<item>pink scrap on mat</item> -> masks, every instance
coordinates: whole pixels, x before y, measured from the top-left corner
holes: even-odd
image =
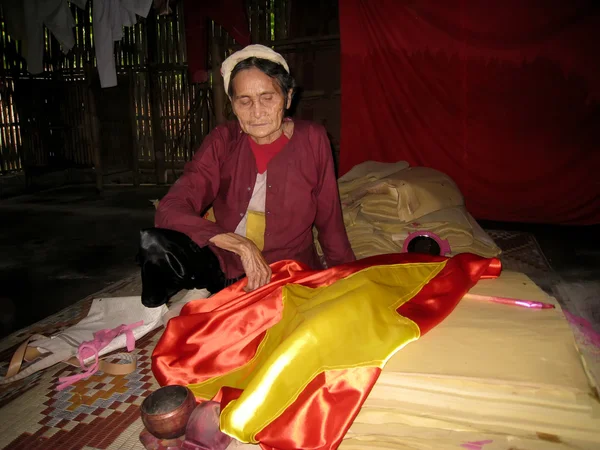
[[[568,321],[577,327],[582,334],[585,339],[586,344],[590,344],[600,349],[600,333],[594,330],[593,325],[589,321],[582,317],[573,315],[565,310],[565,315]]]
[[[94,332],[94,340],[83,342],[78,349],[78,359],[81,367],[85,372],[66,377],[59,378],[60,383],[56,389],[60,391],[76,382],[89,377],[98,371],[99,361],[99,352],[111,343],[111,341],[123,333],[126,337],[126,347],[130,353],[135,347],[135,338],[133,334],[133,329],[143,325],[144,321],[139,321],[129,325],[124,324],[112,329],[105,329]],[[96,359],[90,366],[86,367],[84,361],[92,356]]]
[[[469,450],[480,450],[484,448],[482,447],[493,442],[493,440],[484,440],[482,441],[474,441],[465,443],[460,445],[460,446]]]

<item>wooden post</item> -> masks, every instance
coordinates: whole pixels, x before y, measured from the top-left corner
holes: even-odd
[[[212,88],[214,101],[215,116],[217,124],[223,124],[227,119],[225,113],[226,94],[224,90],[224,84],[222,76],[220,72],[221,65],[223,61],[222,52],[222,37],[213,35],[211,41],[212,80],[213,84]]]
[[[139,142],[137,130],[139,126],[138,124],[136,110],[135,106],[136,102],[135,89],[135,72],[131,69],[128,74],[129,82],[129,93],[130,115],[132,122],[133,145],[132,146],[132,166],[131,166],[133,178],[133,185],[137,187],[140,183],[139,164]]]
[[[161,112],[161,93],[160,91],[161,87],[158,81],[158,74],[151,70],[148,71],[148,84],[150,92],[149,98],[150,106],[153,145],[155,162],[155,168],[157,184],[166,184],[166,178],[165,135],[162,127]]]
[[[89,103],[91,128],[93,143],[93,158],[95,171],[96,185],[96,190],[100,193],[103,189],[103,169],[100,136],[100,125],[96,110],[96,101],[91,84],[88,84],[88,94],[90,97]]]
[[[146,26],[146,33],[148,49],[148,79],[149,97],[151,120],[154,154],[155,164],[156,182],[160,185],[166,183],[165,143],[166,141],[161,119],[161,86],[158,80],[159,74],[155,67],[158,62],[159,57],[157,35],[157,16],[155,11],[151,10],[147,17]]]
[[[84,69],[85,73],[89,109],[89,113],[93,153],[93,160],[96,182],[96,188],[97,192],[102,192],[103,188],[103,169],[102,152],[100,136],[100,122],[97,115],[96,102],[93,85],[95,79],[94,75],[95,67],[91,64],[86,64]]]
[[[250,24],[251,30],[251,40],[253,44],[258,44],[260,41],[260,34],[259,32],[260,28],[259,19],[260,21],[259,14],[259,7],[256,1],[251,2],[250,10],[251,26]]]

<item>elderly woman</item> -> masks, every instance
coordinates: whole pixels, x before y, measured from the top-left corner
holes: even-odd
[[[206,288],[213,293],[246,276],[246,290],[251,291],[269,282],[271,275],[269,264],[281,260],[296,260],[314,269],[322,268],[314,246],[312,227],[316,226],[328,267],[355,260],[344,227],[330,146],[324,127],[314,123],[284,118],[292,101],[294,82],[286,62],[281,55],[264,46],[251,45],[231,55],[222,65],[224,85],[237,120],[216,127],[205,139],[184,172],[158,206],[154,228],[142,231],[139,259],[142,268],[143,288],[142,301],[147,306],[160,306],[181,288]],[[215,221],[209,221],[201,215],[212,205]]]

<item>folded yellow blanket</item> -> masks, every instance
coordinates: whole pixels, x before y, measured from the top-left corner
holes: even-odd
[[[489,441],[481,450],[600,448],[600,405],[584,369],[570,328],[558,304],[523,274],[506,271],[496,280],[482,280],[473,288],[472,293],[527,299],[553,303],[557,309],[535,310],[477,300],[463,300],[456,309],[444,322],[418,341],[407,346],[389,361],[351,429],[341,448],[411,448],[428,449],[455,448],[468,442]]]
[[[432,231],[449,243],[453,254],[468,252],[487,257],[499,256],[500,250],[466,210],[462,195],[456,185],[448,176],[435,170],[421,167],[410,168],[405,162],[390,164],[369,161],[355,167],[338,181],[344,222],[354,254],[359,258],[402,251],[404,242],[410,233],[421,231]],[[315,234],[318,253],[322,253]]]

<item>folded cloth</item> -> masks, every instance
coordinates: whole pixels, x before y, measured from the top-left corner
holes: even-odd
[[[478,254],[485,257],[492,257],[497,256],[502,252],[499,248],[468,212],[464,206],[457,206],[439,210],[423,216],[416,221],[403,225],[386,222],[379,223],[379,227],[384,231],[390,233],[394,241],[402,243],[409,234],[420,231],[430,231],[436,233],[441,239],[448,240],[451,248],[451,255],[468,252]]]
[[[376,255],[402,252],[405,240],[412,233],[422,231],[431,231],[450,244],[451,255],[462,253],[472,253],[485,257],[496,257],[502,252],[469,213],[464,205],[464,199],[459,189],[450,177],[433,169],[421,167],[410,168],[406,162],[386,163],[368,161],[358,165],[338,180],[344,222],[349,240],[356,257],[360,259]],[[315,242],[319,255],[323,254],[315,231]]]
[[[379,180],[409,167],[408,163],[404,161],[393,163],[384,163],[373,161],[367,161],[353,167],[351,170],[338,179],[339,183],[340,194],[343,196],[358,187],[363,185],[366,181],[371,182]]]
[[[496,280],[480,280],[469,293],[539,301],[555,304],[555,309],[534,310],[478,300],[463,299],[449,318],[428,334],[391,358],[347,435],[348,444],[340,448],[417,448],[422,449],[463,448],[501,449],[528,448],[537,449],[600,448],[600,404],[587,375],[568,323],[556,300],[546,294],[525,275],[517,272],[504,271]],[[464,447],[465,442],[494,441],[483,447]]]
[[[358,184],[358,179],[353,182],[358,185],[351,191],[341,197],[343,205],[349,205],[360,200],[362,212],[373,214],[379,217],[392,218],[405,222],[414,220],[424,215],[441,209],[464,204],[464,199],[459,189],[450,177],[433,169],[422,167],[415,167],[397,171],[374,182],[370,182],[365,177],[362,184]]]

